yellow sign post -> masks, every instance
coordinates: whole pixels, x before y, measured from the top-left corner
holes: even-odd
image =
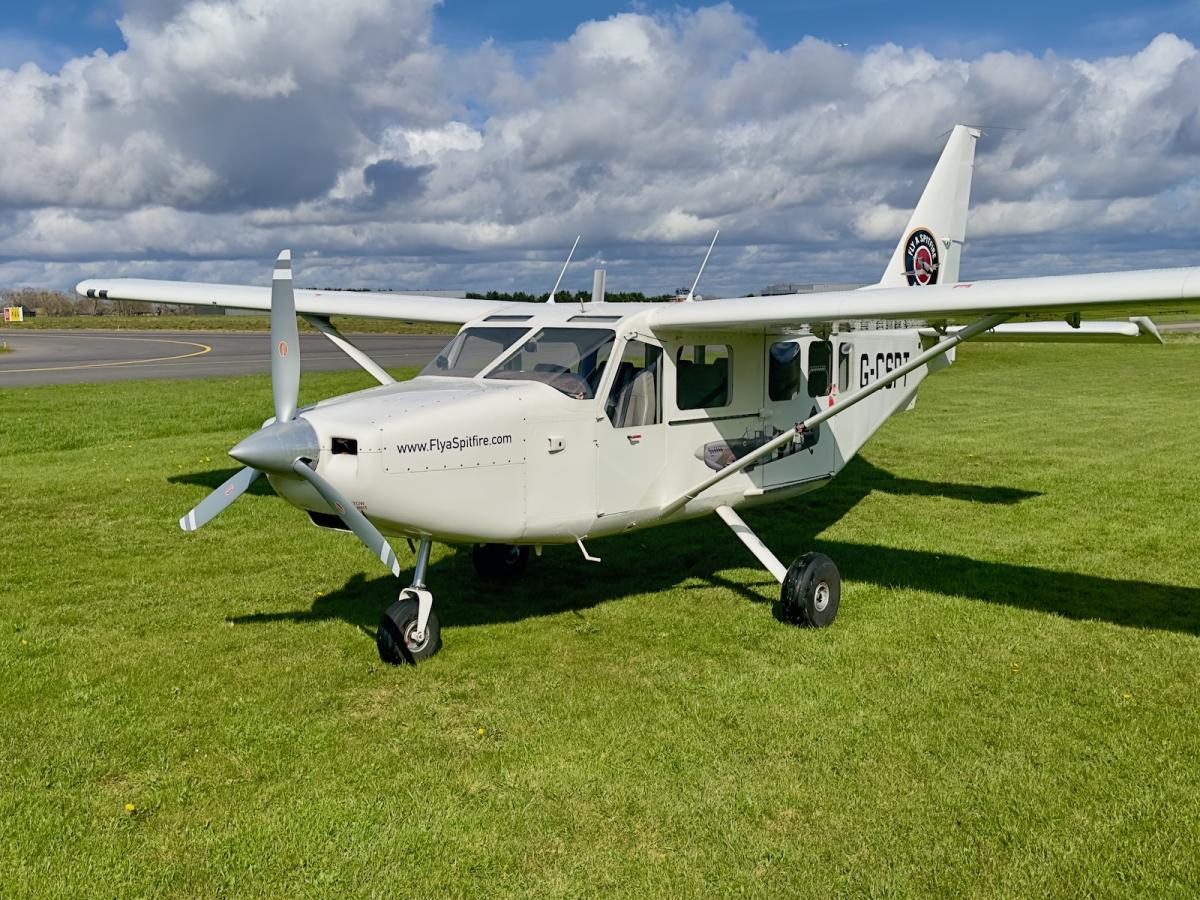
[[[17,306],[3,307],[3,321],[7,323],[19,323],[23,322],[23,307]]]

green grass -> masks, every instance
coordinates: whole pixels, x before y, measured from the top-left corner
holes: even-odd
[[[265,314],[244,316],[204,315],[106,315],[96,316],[43,316],[31,317],[18,324],[0,324],[0,334],[6,330],[75,329],[132,330],[174,330],[237,332],[269,332],[269,319]],[[334,316],[332,320],[335,326],[348,333],[454,334],[460,326],[431,323],[406,323],[388,319],[353,318]],[[300,330],[314,330],[301,320]]]
[[[960,365],[928,382],[915,411],[896,418],[832,485],[813,496],[746,515],[781,557],[819,549],[836,559],[844,576],[842,611],[833,628],[814,633],[778,623],[770,607],[778,589],[716,519],[590,543],[603,565],[586,564],[572,549],[550,549],[509,589],[479,584],[465,552],[437,547],[430,577],[443,622],[444,652],[416,670],[378,664],[371,633],[397,588],[352,538],[311,528],[300,513],[258,488],[197,535],[181,534],[175,520],[232,469],[224,451],[269,414],[270,388],[264,378],[9,389],[0,394],[0,761],[0,893],[16,896],[828,896],[832,895],[1187,896],[1200,891],[1200,497],[1198,481],[1200,343],[1180,340],[1163,348],[978,346],[961,351]],[[306,400],[367,385],[353,373],[304,376]]]

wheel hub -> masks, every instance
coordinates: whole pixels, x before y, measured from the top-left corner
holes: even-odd
[[[827,582],[822,581],[817,584],[814,593],[814,609],[819,612],[826,610],[830,600],[830,590]]]
[[[428,639],[426,633],[416,631],[416,623],[415,621],[408,624],[405,629],[404,638],[405,645],[408,650],[413,653],[419,652],[423,650]]]

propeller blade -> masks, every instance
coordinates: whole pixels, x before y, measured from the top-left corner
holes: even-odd
[[[262,473],[254,468],[246,467],[239,471],[211,493],[186,515],[179,520],[180,528],[186,532],[193,532],[214,518],[230,505],[253,484]]]
[[[300,359],[298,333],[293,286],[290,250],[284,250],[278,256],[273,273],[270,318],[271,346],[271,369],[273,398],[276,421],[289,422],[294,416],[297,408],[300,372]]]
[[[394,550],[383,536],[357,508],[330,483],[298,458],[292,465],[293,472],[311,483],[321,496],[335,511],[343,522],[382,563],[390,569],[395,576],[400,577],[400,566]]]

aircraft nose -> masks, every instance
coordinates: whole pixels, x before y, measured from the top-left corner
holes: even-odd
[[[292,470],[292,464],[298,459],[316,460],[320,451],[319,440],[312,426],[301,417],[285,422],[276,422],[248,436],[228,452],[230,456],[243,464],[261,471],[290,474]]]

